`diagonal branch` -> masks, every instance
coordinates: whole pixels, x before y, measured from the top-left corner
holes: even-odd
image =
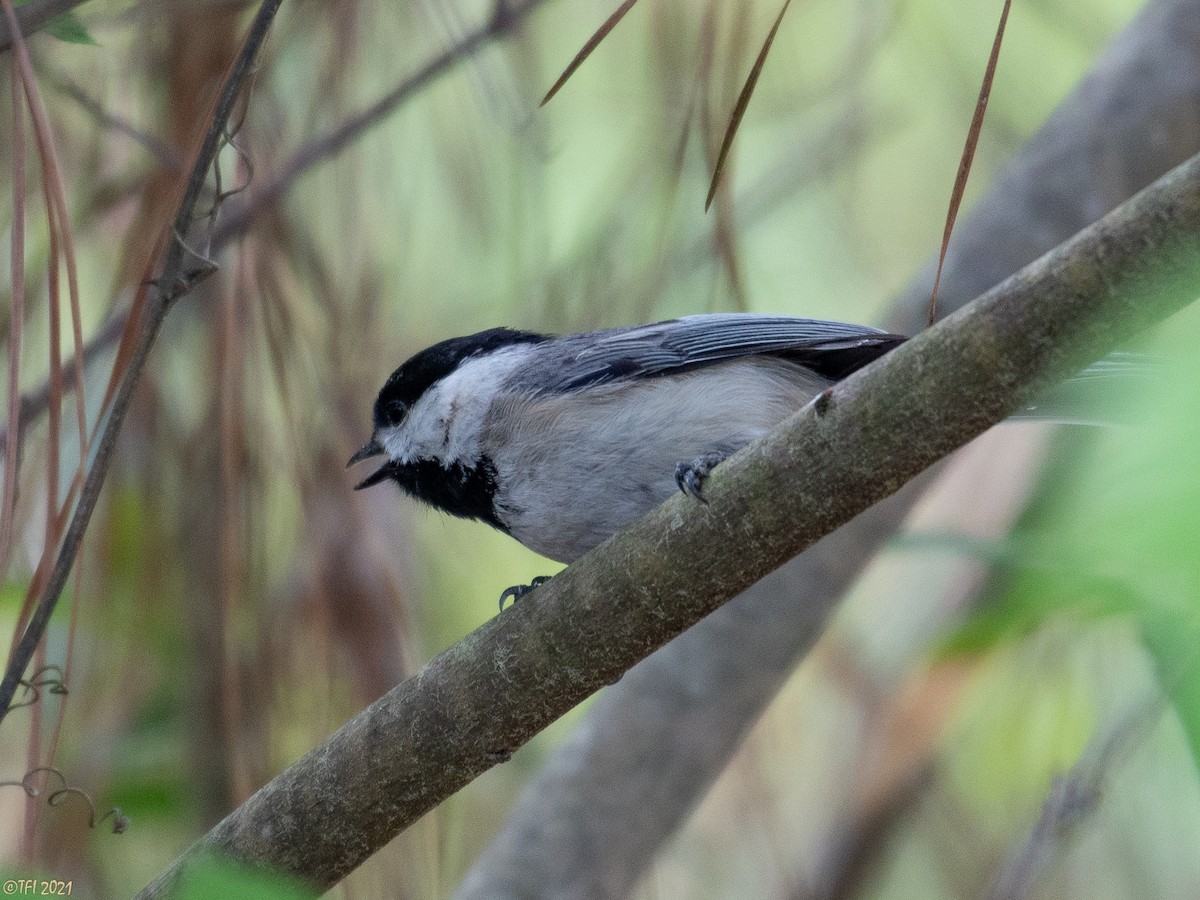
[[[228,119],[282,0],[263,0],[218,99],[209,127],[201,144],[172,227],[176,240],[170,241],[158,284],[158,289],[109,410],[95,454],[80,493],[80,497],[42,597],[14,651],[0,687],[0,720],[6,715],[21,678],[44,633],[75,560],[106,475],[118,435],[140,376],[161,326],[173,303],[195,284],[208,270],[192,267],[182,236],[188,232],[208,173],[220,147]]]
[[[213,234],[213,247],[220,247],[247,231],[253,219],[280,199],[297,179],[318,163],[337,155],[356,139],[382,121],[396,109],[452,69],[459,62],[471,56],[491,42],[513,30],[547,0],[523,0],[514,4],[497,2],[495,14],[475,30],[470,32],[402,81],[368,108],[348,119],[339,126],[301,146],[275,176],[253,192],[251,202],[226,218]]]
[[[547,725],[738,593],[1035,397],[1040,392],[1200,295],[1200,157],[1196,157],[972,304],[828,391],[765,438],[726,462],[706,486],[707,505],[679,495],[574,564],[512,609],[467,636],[349,722],[324,744],[274,779],[216,827],[139,896],[169,896],[197,857],[213,850],[284,870],[327,889],[412,822],[515,750]]]

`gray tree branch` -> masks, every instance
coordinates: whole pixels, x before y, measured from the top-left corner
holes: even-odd
[[[340,729],[326,743],[280,774],[212,830],[139,896],[170,895],[191,862],[211,850],[281,869],[325,889],[335,883],[416,819],[521,746],[544,727],[722,604],[1065,377],[1189,303],[1200,293],[1200,160],[1198,156],[978,300],[838,385],[723,465],[706,484],[707,505],[678,495],[571,566],[547,584],[439,655]]]

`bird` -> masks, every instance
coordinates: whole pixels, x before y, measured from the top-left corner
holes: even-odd
[[[720,462],[767,432],[833,384],[902,344],[908,338],[867,326],[787,316],[743,313],[711,313],[685,316],[656,323],[558,336],[501,327],[445,340],[415,354],[389,376],[374,402],[372,436],[346,466],[382,455],[384,462],[355,486],[359,490],[390,481],[412,497],[452,515],[485,522],[547,558],[569,564],[680,490],[703,499],[702,482]]]

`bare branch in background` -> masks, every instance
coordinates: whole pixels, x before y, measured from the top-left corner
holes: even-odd
[[[246,231],[254,218],[279,200],[299,177],[315,165],[336,155],[441,76],[497,38],[506,35],[547,0],[524,0],[512,5],[498,3],[496,15],[424,65],[421,69],[407,77],[388,93],[362,112],[348,119],[336,128],[299,148],[279,171],[262,185],[252,190],[248,204],[226,218],[213,235],[213,249],[219,248]]]
[[[1167,696],[1161,693],[1139,703],[1119,721],[1093,739],[1070,771],[1054,778],[1040,815],[1026,839],[1014,847],[1002,862],[993,883],[986,894],[987,900],[1020,900],[1030,895],[1034,880],[1053,853],[1062,846],[1099,804],[1104,783],[1111,777],[1115,768],[1126,759],[1136,743],[1144,737],[1162,717],[1168,706]]]
[[[107,110],[80,86],[71,80],[54,74],[50,79],[53,87],[60,91],[87,112],[100,124],[125,135],[147,150],[163,168],[175,171],[182,171],[185,162],[167,143]]]

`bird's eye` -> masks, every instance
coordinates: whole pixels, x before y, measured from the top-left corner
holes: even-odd
[[[377,404],[375,414],[376,424],[380,427],[395,427],[401,424],[407,416],[408,406],[400,400],[391,399]]]
[[[398,401],[394,401],[388,404],[387,413],[389,420],[389,424],[398,425],[406,418],[408,410],[407,405]]]

